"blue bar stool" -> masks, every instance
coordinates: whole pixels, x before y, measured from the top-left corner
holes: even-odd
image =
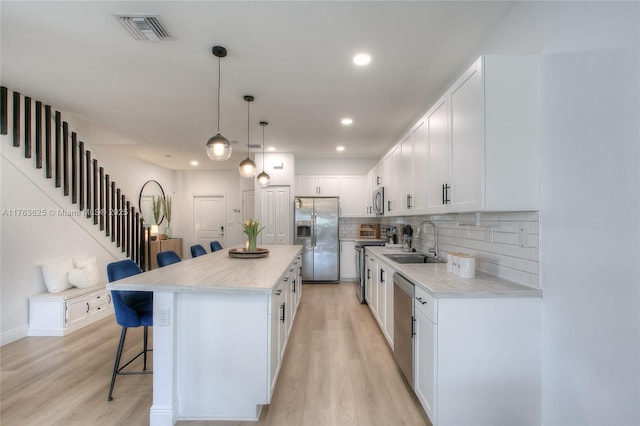
[[[196,257],[207,254],[205,249],[202,245],[198,244],[196,245],[192,245],[191,248],[190,247],[192,257]]]
[[[157,262],[159,267],[164,267],[181,261],[181,260],[177,253],[171,250],[161,252],[157,253]]]
[[[211,251],[213,252],[224,249],[223,248],[222,245],[217,241],[211,241],[210,244]]]
[[[122,327],[121,335],[117,351],[108,397],[108,402],[113,399],[112,395],[117,375],[151,374],[153,372],[147,369],[147,353],[151,351],[148,347],[148,327],[153,325],[153,292],[111,290],[112,299],[117,323]],[[144,326],[143,350],[122,366],[120,365],[127,329],[131,327],[139,327]],[[111,263],[107,265],[107,273],[109,282],[142,273],[137,264],[130,259]],[[129,365],[140,356],[143,356],[143,371],[125,372],[121,371]]]

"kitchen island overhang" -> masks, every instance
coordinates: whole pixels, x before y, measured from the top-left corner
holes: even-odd
[[[154,295],[153,366],[153,404],[150,410],[150,425],[172,425],[178,420],[258,420],[262,405],[269,404],[301,293],[301,246],[286,245],[265,246],[270,252],[268,257],[253,259],[230,258],[226,249],[107,284],[110,290],[152,291]]]

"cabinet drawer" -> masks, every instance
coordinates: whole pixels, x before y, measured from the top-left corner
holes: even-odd
[[[111,301],[110,295],[106,292],[104,292],[104,293],[90,297],[87,301],[90,310],[104,305],[108,305]]]
[[[433,323],[437,323],[437,309],[435,299],[424,290],[416,285],[415,290],[415,299],[414,303],[416,311],[419,311],[425,314]]]

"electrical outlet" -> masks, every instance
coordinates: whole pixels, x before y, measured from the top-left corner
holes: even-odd
[[[518,238],[518,242],[520,247],[527,247],[527,233],[526,228],[522,227],[520,227],[519,230]]]
[[[169,326],[170,324],[170,310],[168,309],[161,309],[159,312],[159,326]]]

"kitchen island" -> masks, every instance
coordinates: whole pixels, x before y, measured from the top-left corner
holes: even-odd
[[[111,290],[153,291],[154,295],[153,366],[153,404],[150,411],[150,425],[172,425],[178,420],[256,420],[259,416],[262,405],[269,404],[274,387],[301,292],[301,246],[263,246],[270,250],[269,257],[246,259],[231,258],[225,249],[110,283],[106,287]]]

